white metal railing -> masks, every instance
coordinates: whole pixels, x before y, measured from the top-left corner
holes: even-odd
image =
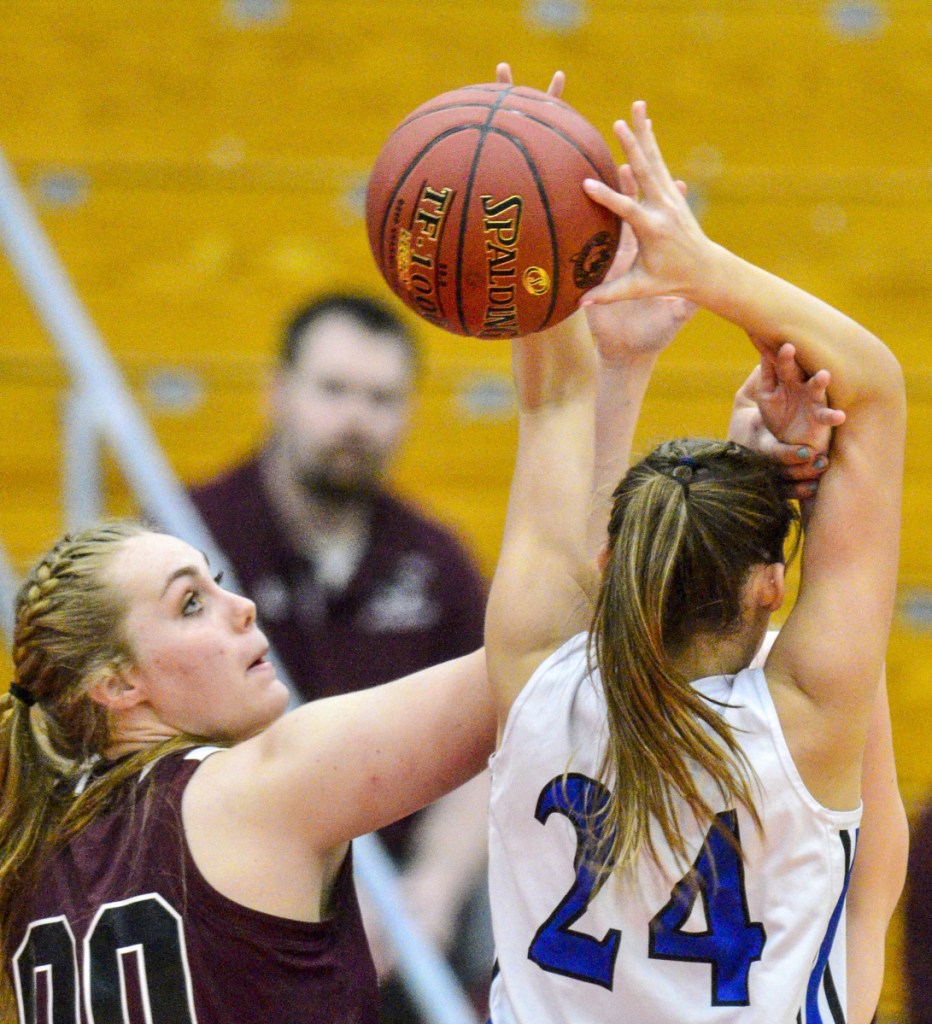
[[[12,641],[14,618],[14,602],[17,583],[15,574],[4,546],[0,542],[0,628],[8,640]]]
[[[106,442],[143,511],[170,531],[207,553],[212,564],[222,569],[235,586],[235,574],[169,464],[119,372],[26,199],[5,156],[0,151],[0,242],[69,373],[73,389],[65,410],[63,427],[67,432],[63,484],[67,524],[71,528],[90,521],[100,512],[100,442]],[[396,952],[404,981],[425,1018],[433,1024],[477,1024],[478,1018],[445,960],[425,938],[407,912],[398,888],[395,868],[375,835],[354,841],[354,862],[358,879],[368,891]],[[0,545],[0,625],[12,636],[14,574]],[[301,701],[277,658],[278,672],[291,691],[293,706]]]

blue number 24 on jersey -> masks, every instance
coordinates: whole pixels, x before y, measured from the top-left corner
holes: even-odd
[[[760,959],[767,939],[763,924],[749,920],[736,812],[724,811],[715,816],[693,865],[673,888],[669,900],[650,921],[648,956],[653,959],[704,962],[710,965],[711,1006],[740,1006],[749,1005],[749,976],[752,964]],[[577,835],[574,883],[535,934],[527,954],[541,969],[612,989],[614,965],[623,935],[612,927],[600,939],[570,927],[583,915],[613,866],[611,862],[596,863],[596,852],[609,844],[603,823],[610,794],[603,784],[582,774],[555,777],[541,792],[534,816],[544,825],[553,812],[568,817]],[[698,899],[702,901],[706,924],[705,931],[684,929]]]

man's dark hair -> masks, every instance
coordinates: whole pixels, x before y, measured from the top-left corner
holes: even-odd
[[[355,293],[331,292],[320,296],[296,309],[285,326],[280,353],[280,365],[289,370],[297,360],[306,332],[321,319],[333,315],[347,317],[369,331],[394,336],[409,359],[414,375],[418,373],[420,366],[420,355],[417,342],[407,323],[385,302],[366,295]]]

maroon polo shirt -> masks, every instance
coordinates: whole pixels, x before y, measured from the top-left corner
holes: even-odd
[[[909,859],[904,907],[904,972],[909,1024],[932,1024],[932,801],[913,822],[911,830]]]
[[[257,455],[205,484],[192,489],[191,496],[219,546],[231,562],[244,592],[256,602],[259,622],[298,691],[308,700],[371,687],[476,650],[482,643],[486,589],[476,565],[452,533],[385,490],[374,494],[368,547],[347,588],[336,595],[318,584],[311,559],[293,550],[266,492]],[[395,857],[404,856],[410,821],[382,831]]]

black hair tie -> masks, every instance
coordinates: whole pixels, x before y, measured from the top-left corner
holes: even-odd
[[[679,462],[672,470],[671,475],[672,479],[681,485],[683,489],[684,497],[689,499],[689,487],[690,483],[693,478],[693,467],[695,464],[692,459],[688,462],[684,459]]]
[[[37,702],[36,697],[23,687],[14,682],[9,685],[9,693],[15,698],[29,708],[33,707]]]

